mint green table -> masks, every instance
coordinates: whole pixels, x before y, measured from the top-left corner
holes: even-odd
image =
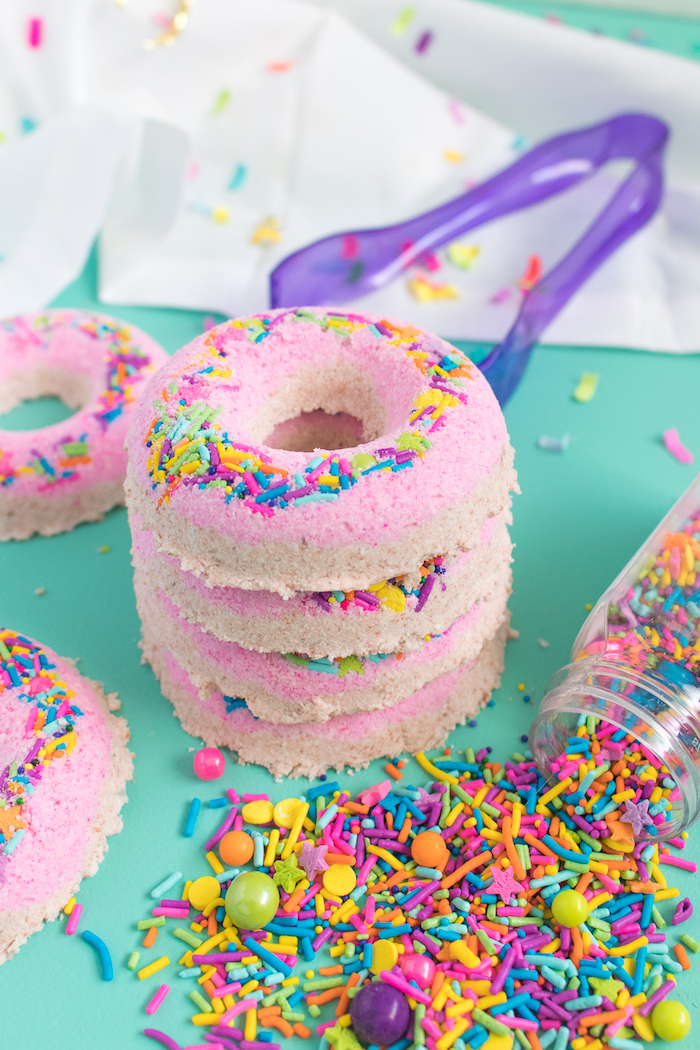
[[[305,779],[279,785],[263,770],[229,763],[224,778],[207,786],[192,773],[193,750],[201,744],[182,732],[149,667],[140,664],[139,630],[130,578],[130,540],[125,511],[119,508],[100,523],[83,525],[66,535],[0,544],[0,622],[39,638],[62,654],[79,659],[79,670],[120,694],[136,758],[122,834],[113,838],[97,876],[84,882],[78,897],[84,907],[80,930],[90,929],[109,945],[116,973],[111,983],[102,982],[96,952],[78,936],[66,938],[61,920],[49,925],[0,970],[0,1048],[11,1050],[33,1046],[56,1050],[142,1050],[155,1045],[141,1035],[145,1026],[163,1029],[184,1047],[202,1043],[205,1029],[195,1029],[188,1020],[196,1010],[187,996],[193,984],[176,976],[184,945],[162,929],[152,950],[144,949],[134,923],[151,915],[150,890],[175,869],[192,879],[210,871],[200,846],[219,824],[222,810],[209,810],[207,803],[227,788],[268,793],[274,801],[306,790]],[[568,660],[570,647],[587,610],[693,477],[694,468],[677,464],[660,445],[661,431],[676,425],[685,444],[700,456],[700,358],[595,349],[544,348],[536,351],[524,380],[505,412],[523,493],[514,501],[514,589],[510,608],[521,637],[509,644],[502,686],[494,695],[495,706],[479,715],[477,728],[459,727],[449,740],[453,748],[493,746],[493,758],[502,761],[519,748],[550,675]],[[202,317],[196,313],[124,308],[118,315],[143,327],[172,351],[202,331]],[[679,978],[679,996],[692,1010],[695,1031],[685,1043],[689,1050],[700,1040],[698,1001],[700,960],[692,956],[693,969]],[[96,308],[93,261],[80,279],[61,296],[58,304]],[[55,406],[43,402],[17,409],[9,422],[18,427],[55,421]],[[125,965],[133,949],[142,951],[142,964],[167,954],[172,966],[142,982]],[[600,373],[599,392],[587,406],[570,397],[583,370]],[[668,869],[668,881],[700,906],[697,877]],[[669,923],[676,901],[661,906],[671,945],[685,929],[700,940],[700,922],[693,919],[674,933]],[[204,801],[194,839],[181,836],[186,815],[195,794]],[[356,790],[385,776],[381,762],[343,781]],[[535,446],[540,435],[564,436],[572,438],[565,454],[549,453]],[[153,1019],[143,1009],[162,982],[172,990]],[[576,9],[591,24],[602,25],[606,12]],[[633,25],[663,25],[661,21],[619,15]],[[406,767],[407,781],[424,778],[412,759]],[[700,861],[700,849],[692,835],[685,855]],[[571,20],[572,8],[550,4],[547,9]],[[316,1050],[317,1037],[296,1046]]]

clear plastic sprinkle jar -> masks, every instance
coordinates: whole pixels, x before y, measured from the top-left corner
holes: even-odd
[[[656,834],[640,836],[657,840],[678,835],[700,817],[700,474],[598,601],[573,644],[572,662],[558,671],[550,682],[530,732],[530,748],[540,771],[551,781],[560,779],[558,757],[566,752],[567,745],[587,719],[599,719],[598,730],[606,738],[612,758],[629,733],[636,740],[637,773],[652,773],[656,784],[671,788],[665,807],[653,814]]]

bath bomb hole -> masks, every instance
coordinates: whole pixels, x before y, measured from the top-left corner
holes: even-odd
[[[268,447],[298,452],[312,452],[316,450],[335,451],[351,449],[380,437],[387,428],[387,410],[382,398],[378,395],[371,376],[345,360],[337,360],[321,370],[304,368],[285,378],[281,386],[270,395],[260,410],[251,428],[254,436]]]
[[[59,424],[69,419],[79,410],[90,402],[92,394],[91,383],[87,377],[57,370],[42,369],[23,375],[15,374],[3,383],[0,392],[0,430],[16,432],[40,429]]]
[[[309,412],[303,412],[297,416],[279,423],[265,440],[265,444],[272,448],[303,452],[311,452],[318,448],[334,451],[355,447],[364,441],[364,424],[360,419],[346,412],[330,413],[320,409]]]

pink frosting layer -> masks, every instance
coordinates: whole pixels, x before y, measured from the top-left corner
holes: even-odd
[[[177,620],[178,631],[195,643],[202,658],[220,667],[241,682],[265,684],[266,690],[285,702],[296,704],[311,702],[321,692],[326,696],[340,696],[369,688],[398,659],[394,654],[374,664],[365,657],[360,658],[364,673],[349,672],[342,677],[296,665],[280,653],[244,649],[234,642],[224,641],[202,631],[200,627],[181,618],[176,607],[161,591],[158,596],[160,611],[165,615]],[[402,670],[437,661],[449,654],[455,641],[475,626],[481,614],[481,605],[477,603],[440,636],[426,643],[421,651],[404,654],[401,659]]]
[[[172,653],[168,652],[166,658],[168,672],[173,681],[199,702],[204,709],[222,720],[242,735],[254,735],[261,732],[274,732],[282,741],[293,742],[295,736],[317,736],[320,744],[325,740],[337,741],[342,740],[353,741],[378,732],[384,727],[400,723],[426,710],[434,710],[444,703],[460,681],[461,676],[467,674],[477,661],[472,661],[432,681],[396,705],[377,711],[335,717],[324,723],[274,724],[255,719],[247,710],[239,708],[227,713],[222,693],[214,693],[205,700],[191,682],[187,674],[180,666]]]
[[[152,535],[148,530],[140,529],[138,515],[131,514],[132,550],[140,559],[160,561],[171,567],[179,569],[183,584],[210,603],[238,616],[249,616],[270,619],[280,619],[292,613],[319,618],[328,616],[308,592],[298,592],[290,599],[283,599],[278,593],[270,591],[251,591],[233,587],[207,586],[205,582],[193,573],[181,569],[178,559],[171,555],[158,551]],[[333,609],[331,615],[344,617],[373,617],[377,615],[351,602],[344,610],[340,605]],[[460,553],[447,567],[446,574],[441,579],[449,588],[450,580],[450,569],[457,569],[473,557],[476,549]],[[496,518],[486,518],[480,533],[480,546],[486,546],[492,541],[496,525]],[[407,608],[413,608],[419,599],[411,595],[407,601]],[[381,581],[367,580],[367,586]]]
[[[363,327],[346,335],[297,318],[293,310],[266,313],[276,322],[271,334],[259,343],[248,341],[245,330],[227,322],[179,350],[157,377],[151,380],[134,414],[129,439],[129,452],[140,487],[160,507],[159,514],[188,521],[198,528],[209,529],[243,545],[308,544],[314,548],[328,548],[360,543],[373,546],[402,541],[413,530],[477,491],[500,462],[508,437],[502,413],[489,384],[475,367],[459,391],[461,399],[442,413],[442,425],[428,434],[433,447],[409,469],[367,474],[334,502],[312,503],[275,511],[271,516],[253,512],[241,499],[226,503],[223,489],[202,489],[183,483],[173,491],[168,504],[158,504],[164,492],[153,490],[147,463],[152,450],[144,444],[155,416],[154,403],[168,383],[175,382],[175,397],[223,408],[218,420],[232,441],[252,447],[291,474],[303,473],[311,454],[267,448],[257,432],[267,403],[302,375],[322,374],[333,367],[360,373],[367,388],[366,400],[382,407],[386,426],[381,436],[343,453],[349,460],[359,452],[373,453],[395,444],[402,432],[413,429],[410,418],[415,399],[429,384],[407,352],[409,348],[438,350],[442,356],[455,350],[437,337],[421,333],[398,346]],[[202,373],[203,368],[217,363],[212,357],[212,348],[225,355],[217,364],[233,372],[228,378]],[[362,408],[347,403],[340,408],[362,415]],[[382,324],[379,316],[363,315],[366,322]]]
[[[41,429],[22,431],[0,431],[0,499],[27,497],[39,493],[45,498],[57,498],[106,482],[123,479],[126,472],[125,440],[134,404],[146,381],[169,357],[160,345],[138,328],[104,315],[74,310],[47,310],[40,314],[9,318],[0,323],[0,405],[9,392],[11,402],[50,393],[61,394],[68,405],[83,406],[69,420]],[[76,443],[88,445],[86,452],[73,454],[62,447]],[[116,361],[122,359],[123,375],[118,374]],[[138,352],[146,355],[143,367]],[[35,463],[45,461],[40,469]]]
[[[74,702],[83,713],[76,721],[77,742],[70,755],[54,761],[44,769],[41,781],[27,803],[27,827],[24,837],[9,857],[0,856],[0,913],[28,909],[50,899],[56,888],[80,877],[89,840],[89,828],[96,814],[101,790],[110,768],[110,753],[112,738],[99,701],[90,685],[67,663],[46,647],[42,647],[50,662],[56,664],[57,675],[75,694]],[[18,699],[23,687],[7,688],[0,696],[3,715],[3,730],[0,736],[0,771],[26,751],[35,736],[26,732],[26,725],[31,706],[27,701]]]

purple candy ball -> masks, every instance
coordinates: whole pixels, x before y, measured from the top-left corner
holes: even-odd
[[[403,1037],[410,1020],[410,1011],[406,997],[398,990],[382,981],[377,981],[364,986],[352,999],[350,1009],[352,1025],[356,1034],[364,1043],[387,1046],[396,1042]]]

